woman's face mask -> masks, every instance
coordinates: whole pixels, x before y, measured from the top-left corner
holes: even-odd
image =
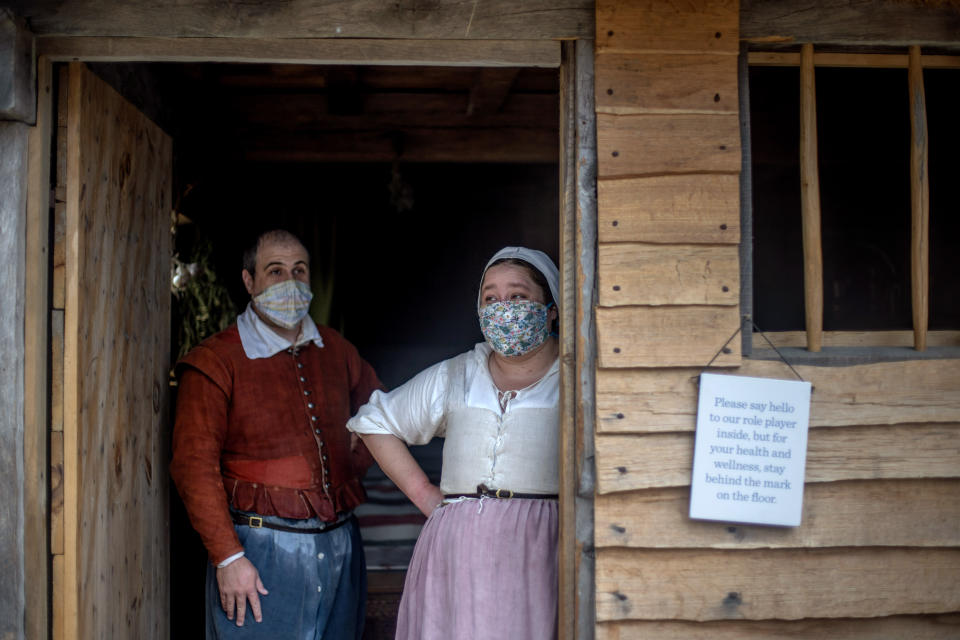
[[[517,356],[526,354],[543,344],[549,334],[548,317],[549,305],[530,300],[505,300],[490,303],[479,310],[480,325],[482,334],[491,347],[504,356]]]
[[[298,280],[290,279],[270,286],[265,289],[259,294],[253,297],[253,302],[262,315],[277,325],[286,329],[294,329],[307,314],[313,295],[309,285]]]

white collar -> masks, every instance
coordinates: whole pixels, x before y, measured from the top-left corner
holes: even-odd
[[[247,307],[242,313],[238,315],[236,323],[246,357],[250,359],[267,358],[272,356],[293,346],[300,346],[312,340],[318,347],[324,347],[323,342],[315,323],[309,315],[305,316],[301,324],[301,330],[295,343],[291,343],[279,335],[256,314],[252,307],[252,303],[248,303]]]

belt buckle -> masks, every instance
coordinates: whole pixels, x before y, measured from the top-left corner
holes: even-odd
[[[263,524],[262,517],[250,516],[248,519],[248,525],[252,528],[262,528]]]
[[[513,490],[503,490],[498,488],[495,493],[495,497],[501,499],[508,499],[513,497]]]

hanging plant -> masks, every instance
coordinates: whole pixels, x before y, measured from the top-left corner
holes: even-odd
[[[193,248],[193,261],[189,263],[181,261],[178,255],[173,255],[171,281],[172,291],[177,301],[179,321],[178,342],[179,347],[177,358],[184,356],[191,348],[207,337],[226,328],[236,319],[237,311],[227,290],[217,279],[216,274],[211,265],[212,245],[210,241],[204,238],[197,238]]]

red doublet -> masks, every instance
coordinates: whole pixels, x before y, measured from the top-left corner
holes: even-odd
[[[360,479],[373,460],[361,442],[351,449],[351,436],[344,424],[381,384],[372,368],[342,336],[328,327],[318,327],[324,346],[318,348],[312,341],[294,350],[284,350],[268,358],[249,359],[245,355],[236,325],[203,341],[176,365],[180,375],[171,472],[194,528],[198,531],[214,564],[242,550],[227,508],[289,518],[318,518],[329,521],[360,504],[366,497]]]

